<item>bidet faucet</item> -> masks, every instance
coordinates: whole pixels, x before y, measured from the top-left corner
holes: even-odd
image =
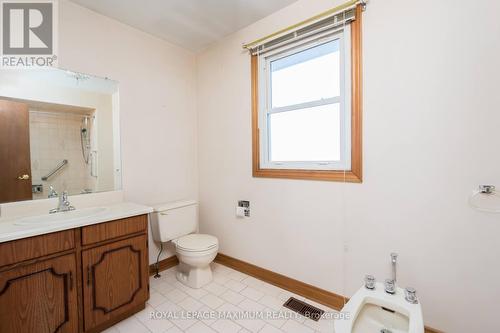
[[[396,272],[397,266],[397,260],[398,254],[393,252],[393,253],[390,254],[391,258],[392,270],[392,279],[395,283],[397,280],[397,270]]]
[[[392,272],[392,279],[386,279],[384,283],[385,291],[390,294],[395,294],[396,290],[397,271],[396,270],[398,253],[391,253],[390,256],[391,256]]]
[[[75,210],[75,207],[71,206],[70,202],[68,200],[68,193],[67,191],[63,191],[61,195],[59,196],[59,200],[58,207],[50,210],[49,213],[51,214],[61,212],[65,212]]]

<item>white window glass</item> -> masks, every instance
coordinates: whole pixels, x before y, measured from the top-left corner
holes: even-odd
[[[327,43],[304,50],[284,57],[271,62],[271,78],[272,108],[281,107],[335,97],[340,95],[340,41],[337,39]]]
[[[270,161],[275,162],[300,161],[336,161],[340,160],[341,141],[340,112],[339,104],[329,104],[321,106],[285,112],[274,113],[269,115]]]
[[[259,59],[261,84],[259,107],[259,124],[260,164],[261,168],[276,169],[331,170],[348,170],[351,166],[351,129],[350,106],[350,40],[345,38],[344,31],[339,31],[331,35],[305,41],[301,44],[288,45],[261,55]]]

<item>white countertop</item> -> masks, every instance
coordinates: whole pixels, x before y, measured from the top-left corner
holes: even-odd
[[[102,206],[107,209],[101,213],[95,215],[73,219],[56,223],[34,223],[27,225],[19,225],[15,224],[27,216],[6,218],[0,218],[0,243],[28,237],[30,237],[70,229],[106,222],[118,219],[150,213],[154,210],[150,207],[138,204],[126,202]],[[55,214],[66,214],[64,212]]]

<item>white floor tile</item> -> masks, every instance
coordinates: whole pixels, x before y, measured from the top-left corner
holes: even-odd
[[[238,313],[244,311],[231,303],[225,303],[220,307],[216,310],[220,312],[233,313]]]
[[[183,331],[181,331],[178,327],[174,326],[173,327],[169,329],[164,333],[183,333]]]
[[[206,314],[207,317],[198,319],[210,327],[218,318],[215,317],[213,318],[210,317],[210,313],[214,312],[215,314],[215,310],[212,309],[207,306],[205,306],[198,310],[198,311],[202,313]]]
[[[285,316],[281,314],[281,311],[277,311],[269,308],[267,308],[263,311],[270,314],[265,317],[265,321],[270,324],[278,328],[281,328],[287,320],[283,317]]]
[[[149,331],[138,319],[133,316],[132,316],[118,323],[115,327],[120,333],[149,333]]]
[[[138,318],[144,326],[146,326],[150,332],[155,333],[162,333],[173,326],[174,326],[169,320],[165,318],[160,318],[156,319],[148,317],[144,318]]]
[[[151,306],[147,304],[146,303],[145,309],[142,310],[134,314],[135,317],[141,321],[143,320],[141,319],[145,319],[150,317],[150,313],[156,310]]]
[[[176,304],[168,300],[165,301],[165,302],[155,308],[157,311],[162,312],[177,312],[182,311],[182,308]]]
[[[225,303],[225,300],[224,300],[219,297],[212,294],[208,294],[198,300],[203,303],[209,307],[213,309],[216,309]]]
[[[211,325],[211,328],[216,330],[217,332],[222,333],[235,333],[240,331],[242,327],[238,325],[230,320],[220,319]]]
[[[187,333],[214,333],[216,332],[205,324],[201,322],[198,322],[196,323],[185,331]]]
[[[243,280],[241,282],[247,285],[255,288],[261,286],[263,282],[260,280],[250,276],[248,276]]]
[[[175,289],[175,287],[169,282],[162,281],[153,287],[152,288],[156,291],[164,295],[169,292]]]
[[[150,279],[150,287],[154,289],[157,285],[162,283],[165,282],[164,280],[160,279],[156,279],[152,277]]]
[[[200,302],[191,297],[188,297],[186,298],[177,304],[187,311],[194,312],[203,307],[203,303]]]
[[[284,332],[274,326],[270,325],[271,324],[266,324],[262,329],[260,332],[261,333],[282,333]]]
[[[236,292],[240,292],[241,291],[247,287],[246,285],[240,282],[229,279],[224,285],[226,287]]]
[[[264,294],[276,297],[281,293],[283,292],[283,289],[277,287],[268,283],[263,282],[258,288],[258,290],[262,291]]]
[[[220,297],[228,302],[236,305],[245,299],[245,297],[240,294],[234,292],[230,290],[228,290],[228,291],[221,295]]]
[[[242,273],[237,271],[233,271],[229,273],[228,276],[231,279],[240,282],[248,277],[248,275]]]
[[[185,292],[186,291],[191,289],[191,288],[187,286],[180,282],[180,281],[177,280],[172,283],[172,284],[175,288]]]
[[[265,295],[262,292],[255,289],[251,287],[247,287],[241,291],[240,290],[240,294],[255,301],[257,301],[263,297]]]
[[[185,331],[190,327],[194,325],[194,324],[199,321],[192,319],[172,319],[171,322],[183,331]]]
[[[225,292],[226,290],[227,292],[227,288],[215,282],[213,282],[203,287],[205,290],[215,295],[219,296]]]
[[[208,294],[209,293],[205,290],[201,288],[197,289],[189,288],[183,291],[185,292],[185,293],[192,297],[196,299],[199,299],[204,296]]]
[[[262,297],[258,302],[264,305],[269,308],[273,309],[274,310],[280,310],[284,309],[283,306],[283,302],[277,298],[267,295],[266,295]]]
[[[257,311],[261,311],[265,309],[265,306],[252,300],[248,299],[244,299],[243,301],[238,304],[238,307],[245,311],[251,311],[255,312]]]
[[[189,296],[184,292],[178,289],[173,289],[173,290],[165,294],[165,296],[166,298],[174,303],[178,303],[187,297]]]
[[[264,327],[266,323],[263,321],[259,319],[254,318],[250,318],[248,319],[239,319],[235,320],[236,323],[252,332],[258,332]]]
[[[306,319],[303,324],[309,327],[315,331],[318,332],[325,333],[329,333],[334,332],[334,320],[332,319],[321,319],[318,321],[314,321],[310,319]]]
[[[177,281],[175,275],[176,267],[161,272],[161,279],[150,279],[151,293],[146,309],[108,329],[105,333],[178,333],[182,332],[193,333],[233,333],[255,332],[270,333],[284,333],[333,332],[333,319],[322,318],[317,323],[283,307],[283,303],[291,296],[304,300],[305,298],[219,264],[213,263],[214,281],[200,289],[192,289]],[[287,320],[281,316],[264,316],[264,318],[212,318],[208,317],[195,319],[174,318],[152,319],[149,314],[153,311],[181,314],[186,311],[207,313],[214,312],[251,312],[260,311],[280,314],[285,312],[293,317]],[[329,312],[333,310],[311,301],[306,301],[313,305]]]
[[[224,273],[215,272],[214,271],[213,276],[214,281],[222,285],[223,285],[229,281],[231,280],[228,276],[228,275]]]
[[[294,320],[289,320],[282,326],[281,330],[288,333],[314,333],[314,330]]]
[[[151,291],[149,300],[147,302],[150,306],[155,307],[160,305],[166,301],[168,300],[161,294],[157,292],[152,292]]]

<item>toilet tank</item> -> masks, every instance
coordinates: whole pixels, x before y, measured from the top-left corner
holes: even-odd
[[[154,211],[151,215],[151,225],[153,240],[161,242],[166,242],[197,231],[198,229],[198,218],[197,201],[181,201],[162,204],[154,206]]]

